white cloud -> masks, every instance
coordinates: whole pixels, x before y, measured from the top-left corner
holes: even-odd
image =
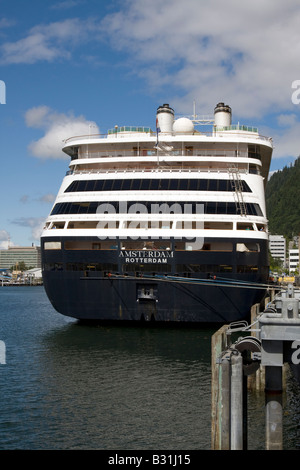
[[[56,196],[54,194],[50,193],[49,193],[47,194],[46,194],[42,196],[38,199],[40,202],[47,203],[53,203],[55,199]]]
[[[109,41],[114,49],[124,52],[123,63],[127,60],[130,71],[146,79],[150,88],[160,92],[180,96],[172,105],[179,107],[179,112],[190,112],[194,98],[205,115],[219,101],[225,101],[232,107],[237,116],[247,118],[258,117],[267,112],[292,110],[291,95],[291,83],[300,78],[298,67],[300,52],[299,30],[300,16],[300,5],[298,0],[288,0],[281,2],[254,0],[250,2],[238,2],[234,0],[186,0],[183,5],[182,0],[154,0],[150,3],[146,0],[123,0],[117,12],[93,19],[72,18],[33,27],[24,38],[3,44],[0,49],[0,62],[5,63],[34,63],[38,62],[72,58],[72,48],[81,46],[92,40],[93,46]],[[56,6],[67,6],[75,4],[71,1],[57,3]],[[100,54],[97,60],[102,64]]]
[[[37,25],[31,29],[26,37],[13,42],[4,42],[0,48],[0,63],[5,64],[18,64],[23,63],[32,64],[38,61],[43,61],[52,62],[57,59],[64,58],[70,58],[71,54],[70,50],[73,45],[77,45],[81,43],[83,39],[88,40],[90,32],[94,29],[94,22],[89,20],[85,21],[80,19],[74,18],[46,24]]]
[[[31,228],[31,231],[32,239],[37,240],[39,240],[45,223],[45,218],[43,217],[23,217],[10,221],[15,224],[23,227],[27,227]]]
[[[26,204],[28,202],[29,198],[30,197],[26,194],[22,195],[20,198],[20,202],[23,202],[21,203]]]
[[[288,0],[281,2],[254,0],[247,2],[232,0],[163,0],[151,0],[124,0],[116,3],[119,10],[114,13],[93,19],[76,18],[35,26],[21,39],[3,44],[0,48],[0,63],[35,63],[41,60],[51,62],[58,59],[71,59],[73,49],[93,41],[93,48],[90,54],[85,54],[85,60],[96,57],[95,48],[100,44],[110,42],[112,49],[122,52],[122,63],[127,62],[129,71],[146,81],[147,91],[163,97],[164,102],[170,102],[177,112],[191,114],[194,99],[199,114],[212,114],[216,102],[223,101],[231,106],[233,111],[233,121],[248,125],[257,125],[269,115],[282,115],[278,122],[285,128],[277,136],[280,140],[275,149],[274,157],[284,154],[296,156],[293,141],[289,143],[288,138],[293,138],[297,128],[296,122],[300,119],[300,108],[292,104],[292,83],[300,78],[299,64],[300,50],[299,32],[300,16],[300,5],[298,0]],[[53,141],[72,125],[71,134],[77,133],[80,125],[79,118],[62,119],[60,131],[54,122],[61,117],[45,106],[32,109],[32,115],[28,114],[28,126],[46,129],[45,136],[30,146],[33,154],[42,158],[62,158],[62,154],[56,147],[53,154]],[[73,0],[56,3],[57,7],[75,5]],[[94,62],[103,63],[103,58],[100,53]],[[275,136],[272,128],[270,135]],[[82,117],[82,124],[87,121]]]
[[[0,230],[0,249],[7,249],[9,245],[13,245],[12,244],[10,241],[10,237],[9,233],[5,230]]]
[[[182,92],[182,98],[177,100],[176,105],[181,107],[182,113],[190,110],[194,98],[198,103],[205,114],[219,101],[227,101],[238,115],[246,118],[260,115],[277,107],[288,110],[292,108],[290,83],[298,77],[298,66],[300,51],[299,32],[300,6],[297,0],[288,0],[284,3],[271,0],[244,2],[217,0],[186,0],[183,5],[182,0],[154,0],[150,3],[145,0],[130,0],[122,10],[104,18],[102,24],[114,47],[131,53],[135,64],[135,70],[144,77],[150,76],[151,87],[159,88],[166,83],[165,77],[167,73],[169,87],[173,85]],[[155,67],[155,75],[146,71]]]
[[[64,0],[66,1],[59,2],[55,4],[51,5],[51,7],[50,8],[54,10],[62,10],[72,8],[77,6],[81,4],[82,2],[82,0]]]
[[[82,116],[77,117],[71,114],[58,113],[50,108],[45,106],[38,107],[32,108],[26,112],[25,119],[27,126],[42,129],[46,133],[39,140],[32,142],[29,146],[29,151],[35,156],[42,159],[70,159],[67,155],[62,152],[63,141],[70,137],[80,135],[88,135],[89,133],[98,134],[99,130],[96,124],[92,121],[88,121]]]
[[[298,158],[300,155],[300,138],[299,140],[300,132],[300,121],[294,121],[289,127],[285,127],[283,130],[279,130],[273,131],[273,139],[275,147],[273,158],[280,158],[289,157]]]
[[[28,127],[39,128],[44,127],[50,124],[53,117],[53,114],[48,106],[38,106],[40,107],[35,107],[28,110],[26,113],[25,117],[26,123]]]

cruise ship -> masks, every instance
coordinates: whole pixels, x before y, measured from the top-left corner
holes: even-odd
[[[71,137],[64,141],[62,150],[70,157],[69,167],[41,235],[42,266],[44,287],[53,307],[61,314],[84,321],[140,322],[223,323],[247,319],[252,305],[262,300],[266,293],[269,272],[268,251],[268,232],[265,199],[265,190],[273,147],[271,138],[260,135],[257,128],[232,123],[232,109],[224,103],[218,103],[210,116],[177,116],[168,103],[158,107],[154,117],[154,130],[148,127],[116,126],[104,135],[87,135]]]

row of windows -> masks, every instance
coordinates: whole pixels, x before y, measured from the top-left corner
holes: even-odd
[[[188,274],[195,273],[224,273],[233,272],[235,268],[231,265],[200,264],[181,264],[176,266],[176,273],[184,273]],[[81,271],[87,273],[97,272],[98,273],[118,273],[118,267],[116,264],[108,263],[66,263],[66,271]],[[144,272],[150,272],[154,273],[158,272],[171,273],[171,264],[141,264],[135,263],[133,264],[123,264],[122,268],[124,273],[135,272],[133,273]],[[239,273],[254,273],[258,272],[258,266],[238,265],[235,270]],[[63,271],[63,263],[47,263],[43,266],[45,271]]]
[[[121,190],[132,191],[177,190],[182,191],[232,191],[232,180],[206,179],[109,179],[107,180],[79,180],[73,181],[65,191],[66,192],[89,191],[123,191]],[[252,192],[246,182],[242,180],[241,183],[243,192]]]
[[[107,213],[111,214],[120,213],[125,213],[170,214],[174,213],[181,214],[197,214],[201,213],[208,214],[235,214],[239,213],[237,206],[234,202],[179,202],[157,203],[146,201],[132,203],[113,201],[108,203],[104,202],[95,202],[75,202],[57,203],[53,209],[50,215],[71,214],[102,214]],[[247,215],[259,216],[263,216],[259,204],[245,203]]]

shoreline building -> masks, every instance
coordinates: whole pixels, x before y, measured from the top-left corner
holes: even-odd
[[[41,268],[41,254],[40,247],[35,246],[23,247],[18,247],[14,246],[7,249],[0,250],[0,269],[9,269],[19,263],[24,262],[27,267],[34,268]]]
[[[289,273],[296,272],[294,271],[299,270],[299,249],[297,248],[293,249],[290,249],[289,252]]]
[[[270,252],[273,258],[278,258],[283,262],[283,266],[285,269],[286,265],[286,240],[284,236],[280,235],[269,235],[269,246]]]

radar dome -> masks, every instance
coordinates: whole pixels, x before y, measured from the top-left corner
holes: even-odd
[[[192,121],[190,119],[186,118],[180,118],[176,120],[173,125],[173,131],[176,133],[193,133],[194,129],[194,125]]]

